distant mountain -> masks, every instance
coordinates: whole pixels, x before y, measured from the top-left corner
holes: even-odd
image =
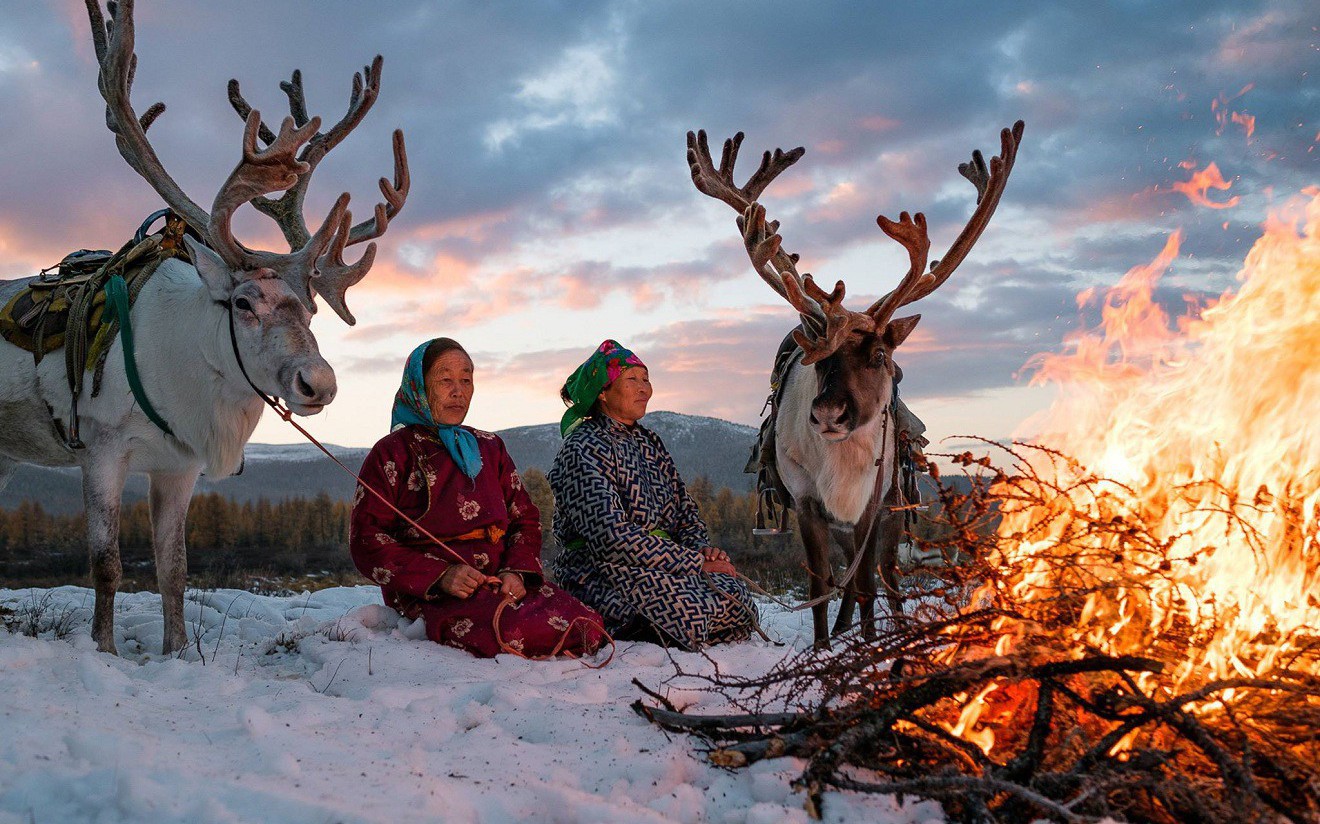
[[[702,476],[709,478],[716,489],[727,487],[740,492],[752,489],[753,477],[742,472],[756,437],[756,428],[714,418],[659,411],[647,415],[641,423],[657,433],[673,455],[682,477],[687,481]],[[559,424],[555,423],[507,429],[499,432],[518,467],[534,467],[548,473],[562,442],[559,432]]]
[[[347,500],[353,492],[354,482],[311,444],[274,445],[248,444],[242,474],[228,478],[199,480],[197,491],[218,493],[240,502],[262,499],[275,500],[315,496],[323,491],[336,500]],[[660,411],[647,415],[643,422],[664,440],[685,480],[706,475],[717,489],[726,486],[741,492],[752,488],[752,476],[741,473],[756,435],[755,428],[706,417]],[[0,495],[0,508],[13,509],[24,500],[37,500],[47,512],[72,513],[83,509],[80,478],[77,469],[53,469],[23,465]],[[513,428],[499,432],[519,469],[535,468],[548,473],[562,442],[557,423]],[[349,469],[358,471],[369,450],[364,448],[326,447]],[[145,475],[132,475],[125,487],[125,502],[144,500],[148,491]]]

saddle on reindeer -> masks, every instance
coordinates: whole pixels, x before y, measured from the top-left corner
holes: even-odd
[[[145,412],[168,434],[169,429],[145,400],[132,363],[132,332],[126,325],[129,312],[139,293],[161,263],[175,257],[191,263],[182,237],[190,231],[183,219],[165,208],[147,217],[132,239],[116,252],[82,249],[65,256],[59,263],[43,270],[0,309],[0,337],[32,354],[35,362],[63,348],[71,400],[70,424],[67,433],[55,422],[70,449],[79,447],[77,404],[87,372],[92,374],[91,398],[99,395],[106,359],[117,334],[124,338],[130,382]],[[165,217],[164,228],[148,235],[152,225]]]

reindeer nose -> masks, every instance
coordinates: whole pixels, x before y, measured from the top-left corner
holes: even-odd
[[[812,407],[810,419],[813,424],[824,429],[831,430],[848,429],[850,416],[846,404],[832,404],[828,405],[816,405]]]
[[[337,393],[337,383],[333,369],[326,362],[305,365],[296,372],[291,387],[294,401],[300,404],[322,406],[332,402]]]

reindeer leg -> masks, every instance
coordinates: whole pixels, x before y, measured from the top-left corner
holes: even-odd
[[[829,589],[830,581],[830,537],[827,519],[817,503],[807,499],[799,509],[799,527],[807,557],[809,580],[809,598],[813,600],[825,596]],[[828,631],[828,600],[812,606],[814,643],[817,648],[828,649],[830,645]]]
[[[898,564],[899,546],[903,533],[904,513],[894,511],[890,508],[891,500],[887,497],[886,504],[878,515],[876,550],[878,557],[874,567],[880,574],[892,619],[897,625],[905,619],[903,608],[904,598],[898,582]],[[871,591],[874,597],[875,590],[873,582]]]
[[[158,586],[161,595],[164,623],[162,654],[169,655],[184,647],[187,641],[183,612],[183,604],[187,572],[185,535],[186,517],[198,472],[194,470],[180,473],[151,473],[150,478],[150,501],[153,546]]]
[[[83,467],[83,489],[90,562],[95,591],[95,599],[92,634],[100,651],[117,655],[114,633],[114,602],[122,571],[118,539],[120,523],[121,499],[127,473],[128,458],[125,453],[100,456]]]
[[[857,601],[858,585],[857,579],[861,574],[860,568],[845,584],[840,607],[834,624],[831,630],[831,636],[838,636],[850,629],[853,624],[853,617]],[[847,567],[851,568],[857,550],[856,545],[857,538],[845,541],[840,540],[839,544],[845,557]]]
[[[877,548],[880,539],[872,535],[868,541],[867,536],[856,537],[857,544],[854,551],[864,553],[857,571],[857,599],[860,604],[860,619],[863,638],[867,640],[874,640],[877,634],[875,612],[875,604],[877,592],[876,578]],[[882,524],[876,524],[874,528],[883,534]],[[874,517],[881,517],[879,513]]]

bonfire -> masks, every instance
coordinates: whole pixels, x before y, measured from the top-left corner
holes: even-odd
[[[1237,289],[1174,320],[1154,301],[1155,285],[1179,253],[1177,232],[1154,262],[1131,270],[1101,300],[1102,324],[1071,339],[1064,353],[1038,357],[1034,381],[1059,384],[1059,399],[1034,425],[1033,443],[1002,446],[998,457],[950,456],[977,480],[970,495],[942,490],[940,513],[947,537],[924,548],[961,562],[923,570],[914,614],[890,620],[876,641],[853,640],[832,655],[806,651],[757,679],[712,678],[709,685],[744,711],[736,715],[690,716],[648,689],[655,702],[635,706],[656,723],[706,736],[710,760],[731,767],[785,754],[806,759],[799,783],[811,812],[819,814],[826,789],[850,789],[937,800],[955,821],[1320,821],[1320,446],[1320,191],[1309,190],[1271,216],[1242,266]]]

